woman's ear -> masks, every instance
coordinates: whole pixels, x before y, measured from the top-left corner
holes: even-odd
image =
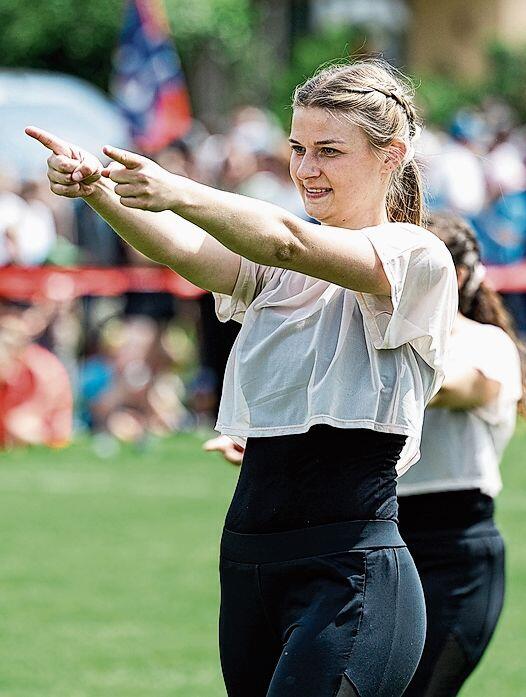
[[[393,140],[384,150],[384,156],[383,171],[391,173],[400,167],[407,151],[407,146],[402,140]]]
[[[467,267],[461,264],[456,267],[458,289],[461,290],[465,284],[469,276],[469,271]]]

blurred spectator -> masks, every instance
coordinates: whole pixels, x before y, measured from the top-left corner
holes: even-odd
[[[289,175],[289,160],[290,148],[285,134],[272,115],[258,108],[246,106],[234,113],[232,127],[227,136],[227,153],[222,174],[223,187],[254,198],[261,199],[280,206],[304,218],[305,214],[301,199]]]
[[[151,434],[162,436],[184,427],[187,415],[183,402],[185,391],[184,384],[175,370],[184,368],[191,358],[191,349],[181,334],[171,328],[161,326],[151,318],[138,316],[124,320],[110,320],[101,332],[83,366],[80,379],[80,400],[83,420],[93,431],[107,431],[120,441],[137,442]]]
[[[72,392],[67,372],[57,358],[49,351],[33,342],[35,335],[41,332],[45,323],[37,310],[20,308],[15,305],[3,303],[0,307],[0,448],[16,445],[46,445],[58,448],[65,445],[71,440],[72,422]]]
[[[526,258],[526,192],[521,192],[510,193],[492,200],[478,215],[471,218],[480,242],[483,261],[487,264],[509,264],[518,262]]]
[[[52,248],[56,238],[56,231],[53,217],[49,208],[34,196],[36,185],[28,184],[22,189],[26,200],[18,194],[18,185],[0,173],[0,265],[15,264],[29,266],[40,264],[45,261]]]
[[[482,209],[486,200],[486,182],[481,159],[482,152],[481,145],[485,134],[483,121],[478,115],[467,112],[460,113],[452,124],[449,134],[441,133],[430,134],[422,139],[422,143],[419,149],[420,154],[426,165],[427,179],[430,206],[434,209],[448,209],[467,216],[477,215]]]

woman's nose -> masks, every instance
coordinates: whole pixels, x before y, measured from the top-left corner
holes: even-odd
[[[297,175],[299,179],[303,180],[319,176],[320,172],[320,169],[315,159],[312,155],[305,153],[302,158],[300,163],[296,171]]]

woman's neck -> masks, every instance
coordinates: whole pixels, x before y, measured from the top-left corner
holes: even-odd
[[[383,206],[378,209],[359,211],[353,211],[331,219],[321,221],[321,225],[329,225],[335,227],[339,227],[357,230],[384,224],[389,222],[386,208]]]

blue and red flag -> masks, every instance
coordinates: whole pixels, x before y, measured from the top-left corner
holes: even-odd
[[[132,136],[135,143],[144,153],[156,153],[171,142],[184,136],[190,129],[192,120],[190,102],[179,57],[170,36],[170,31],[163,0],[127,0],[119,46],[114,57],[114,72],[112,80],[112,91],[117,102],[130,122]]]

